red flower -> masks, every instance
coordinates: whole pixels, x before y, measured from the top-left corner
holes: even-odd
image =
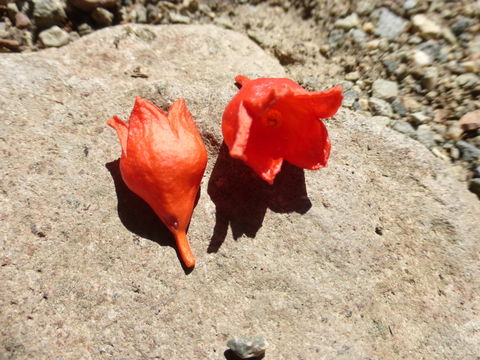
[[[284,78],[260,78],[251,80],[243,76],[238,76],[234,79],[242,86],[240,90],[226,107],[222,120],[222,127],[223,135],[231,156],[242,160],[267,182],[272,184],[276,175],[280,170],[284,159],[299,167],[315,170],[326,166],[331,147],[326,128],[320,119],[333,116],[341,105],[343,97],[341,86],[336,86],[326,91],[320,92],[309,92],[292,80]]]
[[[187,239],[186,230],[190,221],[199,187],[207,162],[207,151],[199,133],[183,99],[177,100],[170,108],[167,115],[153,104],[137,97],[128,125],[114,115],[107,124],[116,130],[122,147],[122,155],[120,161],[120,168],[122,177],[127,187],[147,202],[170,231],[174,234],[181,258],[187,267],[195,266],[195,260]]]

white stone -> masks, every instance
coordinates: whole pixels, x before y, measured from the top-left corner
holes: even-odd
[[[375,80],[372,86],[373,94],[373,96],[381,99],[388,100],[392,100],[398,96],[398,85],[396,82],[388,80],[380,79],[376,80]]]
[[[357,27],[360,23],[358,15],[355,13],[353,13],[345,18],[339,19],[335,22],[335,27],[347,30]]]
[[[438,24],[423,14],[417,14],[412,17],[412,22],[414,27],[419,31],[420,35],[427,38],[436,37],[440,37],[442,34],[442,27]]]
[[[432,64],[432,60],[430,56],[425,52],[421,50],[415,49],[413,55],[413,60],[415,64],[422,66],[424,66]]]
[[[69,34],[65,31],[57,26],[54,26],[50,28],[41,32],[39,35],[40,40],[45,47],[60,47],[66,45],[70,40]]]

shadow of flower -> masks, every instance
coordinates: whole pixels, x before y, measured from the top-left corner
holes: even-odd
[[[285,162],[281,171],[277,176],[274,183],[270,185],[264,181],[240,160],[230,157],[227,146],[222,144],[208,184],[208,193],[216,208],[216,222],[209,246],[207,251],[210,253],[218,251],[225,239],[228,231],[228,225],[230,224],[234,240],[243,235],[254,237],[262,225],[267,208],[278,213],[296,212],[302,214],[306,213],[312,206],[307,194],[305,181],[304,170]]]

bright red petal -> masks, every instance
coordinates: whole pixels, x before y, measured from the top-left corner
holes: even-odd
[[[309,92],[308,94],[296,95],[295,97],[298,103],[298,106],[308,106],[312,111],[318,118],[325,119],[333,116],[337,112],[341,105],[343,100],[342,88],[340,84],[334,87],[325,91],[315,92]]]
[[[296,136],[291,137],[286,150],[285,159],[292,164],[305,169],[315,170],[327,166],[328,158],[330,154],[331,146],[326,127],[320,119],[313,119],[308,122],[308,126],[304,125],[304,130],[299,132]]]
[[[107,123],[109,126],[116,130],[121,145],[122,151],[122,155],[125,156],[127,155],[127,149],[128,129],[128,125],[124,122],[117,116],[113,116]]]

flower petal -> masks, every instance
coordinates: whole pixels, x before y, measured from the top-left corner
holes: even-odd
[[[274,136],[269,135],[271,129],[263,125],[259,119],[253,119],[244,104],[241,101],[238,113],[239,117],[239,127],[236,133],[236,137],[230,152],[231,156],[242,160],[248,165],[261,177],[271,185],[276,175],[281,169],[283,158],[275,155],[280,153],[278,146],[278,138]]]
[[[116,130],[121,145],[122,151],[122,156],[126,156],[127,154],[127,149],[128,129],[128,125],[124,122],[117,116],[113,116],[112,118],[108,120],[107,124],[111,127]]]
[[[322,121],[318,119],[307,122],[309,123],[308,127],[304,126],[304,131],[300,131],[296,135],[298,136],[291,136],[285,154],[285,159],[292,164],[306,169],[315,170],[327,166],[327,163],[331,148],[327,130]]]
[[[315,92],[311,92],[307,94],[296,95],[295,97],[299,105],[304,106],[309,106],[315,114],[319,118],[323,119],[331,117],[337,112],[341,105],[343,100],[342,88],[341,84],[334,87],[325,91]]]
[[[171,105],[168,111],[168,120],[172,129],[178,137],[178,131],[180,130],[187,129],[194,132],[198,132],[197,128],[189,111],[187,107],[184,99],[178,99]]]
[[[251,80],[247,77],[242,75],[237,75],[235,78],[235,82],[239,84],[240,86],[244,86],[246,83],[250,81]]]
[[[130,132],[135,131],[145,131],[149,128],[152,123],[157,123],[164,126],[168,124],[167,119],[167,115],[163,111],[153,104],[145,100],[140,97],[136,97],[135,104],[129,119],[129,124]]]
[[[261,149],[255,149],[255,146],[249,145],[244,158],[244,162],[258,174],[262,179],[266,181],[272,185],[276,175],[280,172],[283,162],[283,158],[279,158],[273,159],[268,153],[263,151],[263,153]]]
[[[238,122],[238,127],[234,141],[230,151],[230,155],[243,160],[245,157],[244,153],[246,149],[253,120],[248,113],[241,101],[239,108],[238,115],[239,119]]]

